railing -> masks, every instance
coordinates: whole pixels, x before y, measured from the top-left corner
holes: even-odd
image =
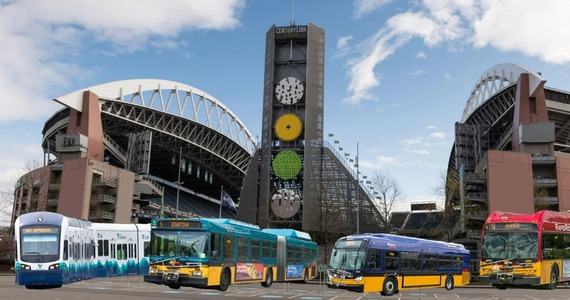
[[[117,185],[117,180],[105,179],[101,178],[101,179],[93,181],[93,185],[104,185],[112,187],[116,187]]]
[[[92,196],[91,201],[95,203],[103,202],[110,203],[116,203],[116,197],[114,196],[101,194],[97,194],[97,195]]]
[[[93,211],[89,213],[89,218],[92,219],[114,219],[114,213],[103,211]]]

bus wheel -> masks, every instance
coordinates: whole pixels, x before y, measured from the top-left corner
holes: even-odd
[[[267,268],[267,271],[265,281],[264,281],[260,284],[264,287],[269,288],[272,284],[273,283],[272,270],[271,268]]]
[[[550,283],[548,287],[548,288],[552,290],[556,288],[558,283],[558,273],[556,268],[552,268],[550,278]]]
[[[228,288],[230,284],[231,280],[231,276],[229,270],[230,269],[224,269],[222,272],[220,279],[220,284],[218,288],[221,291],[226,291]]]
[[[178,284],[168,284],[168,287],[172,289],[180,289],[181,286]]]
[[[383,287],[381,294],[385,296],[391,296],[395,294],[397,290],[397,282],[396,278],[392,277],[389,277],[384,280]]]
[[[454,280],[452,276],[450,275],[449,274],[446,278],[445,282],[445,286],[446,290],[452,290],[454,287]]]

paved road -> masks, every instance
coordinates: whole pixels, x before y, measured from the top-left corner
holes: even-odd
[[[357,293],[336,289],[330,289],[319,283],[303,284],[290,284],[276,283],[270,288],[264,288],[257,284],[233,285],[225,292],[221,292],[215,289],[197,289],[183,287],[179,290],[172,290],[165,286],[150,284],[143,281],[141,276],[92,279],[63,286],[62,288],[50,289],[30,290],[14,284],[14,276],[0,276],[0,300],[141,300],[186,299],[210,300],[223,299],[294,299],[304,300],[399,299],[403,300],[420,299],[439,299],[502,300],[518,300],[522,299],[537,300],[558,300],[565,299],[570,300],[570,288],[562,286],[555,290],[517,289],[498,290],[488,287],[476,286],[457,288],[451,291],[443,289],[428,289],[405,291],[391,297],[383,297],[378,293]]]

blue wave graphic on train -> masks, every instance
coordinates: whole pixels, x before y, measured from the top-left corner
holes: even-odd
[[[59,287],[64,284],[96,277],[104,277],[148,274],[149,266],[148,252],[150,245],[150,224],[129,224],[95,223],[88,221],[66,217],[60,214],[48,212],[33,212],[17,217],[15,224],[15,238],[16,244],[15,259],[16,285],[24,285],[28,288]]]

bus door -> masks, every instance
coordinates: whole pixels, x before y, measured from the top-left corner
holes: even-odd
[[[368,274],[378,274],[382,273],[382,263],[381,250],[379,249],[369,249],[367,255],[365,265],[365,273]]]

